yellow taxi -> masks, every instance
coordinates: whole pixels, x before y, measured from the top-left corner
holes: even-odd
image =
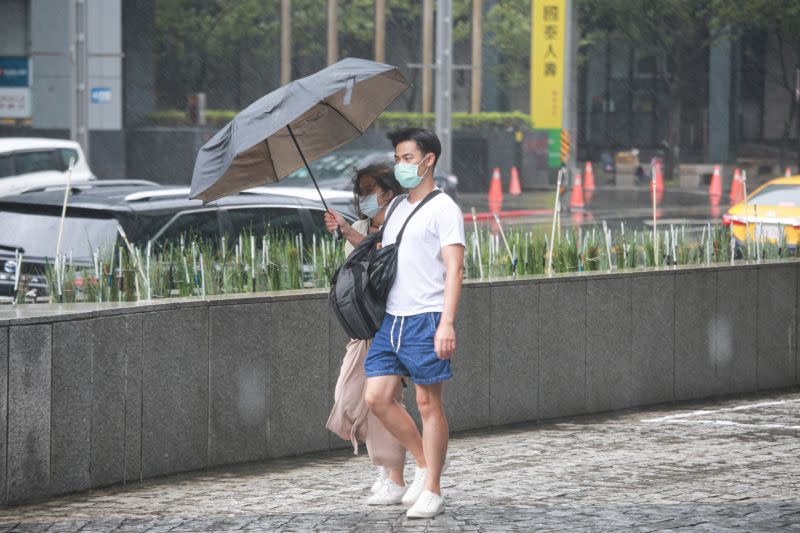
[[[733,235],[739,243],[744,243],[746,233],[751,241],[757,237],[772,243],[779,243],[782,236],[787,247],[796,248],[800,239],[800,175],[770,180],[748,195],[748,200],[732,206],[722,218],[723,224],[731,227]]]

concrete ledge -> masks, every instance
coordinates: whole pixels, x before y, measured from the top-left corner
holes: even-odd
[[[21,306],[0,312],[0,389],[9,393],[0,395],[0,504],[16,504],[70,492],[178,472],[350,446],[324,429],[347,339],[328,309],[326,290],[131,304],[64,306]],[[506,279],[465,283],[457,324],[458,352],[453,362],[455,379],[447,385],[445,395],[451,430],[456,431],[668,402],[750,392],[799,384],[798,330],[800,294],[800,260],[777,263]],[[410,413],[418,419],[412,386],[405,394]]]

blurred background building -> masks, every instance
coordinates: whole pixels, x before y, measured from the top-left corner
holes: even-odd
[[[188,183],[196,150],[235,112],[290,79],[305,76],[344,56],[374,59],[397,65],[414,85],[362,141],[360,147],[384,147],[384,129],[404,123],[433,124],[435,86],[432,71],[436,1],[429,0],[0,0],[0,136],[85,137],[93,170],[100,177],[142,177],[170,183]],[[596,160],[636,148],[644,161],[656,155],[677,165],[734,164],[744,159],[765,170],[796,164],[798,156],[798,105],[800,94],[800,9],[791,2],[743,1],[732,7],[720,0],[569,0],[575,13],[572,29],[576,75],[569,79],[576,89],[570,103],[577,115],[570,132],[579,161]],[[486,190],[492,166],[523,168],[523,188],[547,184],[553,177],[552,136],[530,121],[531,59],[531,0],[453,0],[453,105],[454,121],[453,171],[461,176],[464,190]]]

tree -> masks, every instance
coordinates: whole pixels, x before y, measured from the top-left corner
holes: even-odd
[[[787,111],[784,118],[780,151],[780,163],[782,167],[787,161],[786,153],[792,129],[798,127],[800,114],[798,107],[798,97],[795,93],[796,89],[798,70],[800,66],[800,3],[790,0],[748,0],[744,2],[728,2],[718,0],[719,23],[739,30],[756,32],[775,41],[778,56],[773,58],[780,64],[777,73],[765,68],[766,81],[776,85],[785,91],[787,98]],[[765,57],[759,57],[757,61],[766,61]],[[797,155],[800,159],[800,146]]]
[[[666,178],[670,179],[680,163],[681,125],[684,99],[695,91],[697,82],[693,75],[705,67],[711,45],[726,34],[726,29],[715,21],[715,4],[706,0],[641,0],[634,2],[627,0],[604,0],[599,2],[585,2],[581,11],[582,21],[587,27],[590,40],[608,38],[621,41],[635,49],[648,49],[653,51],[657,59],[656,81],[665,91],[667,98],[667,137],[664,142],[666,153],[664,168]]]

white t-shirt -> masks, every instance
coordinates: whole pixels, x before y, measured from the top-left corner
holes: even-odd
[[[456,244],[465,245],[464,223],[463,214],[455,202],[442,191],[421,208],[410,220],[405,230],[398,249],[397,270],[396,278],[388,296],[386,311],[394,316],[408,316],[428,312],[442,312],[444,304],[445,270],[441,249],[446,246]],[[417,207],[418,203],[411,204],[405,197],[394,210],[384,228],[382,243],[385,246],[395,242],[397,234],[412,211]]]

